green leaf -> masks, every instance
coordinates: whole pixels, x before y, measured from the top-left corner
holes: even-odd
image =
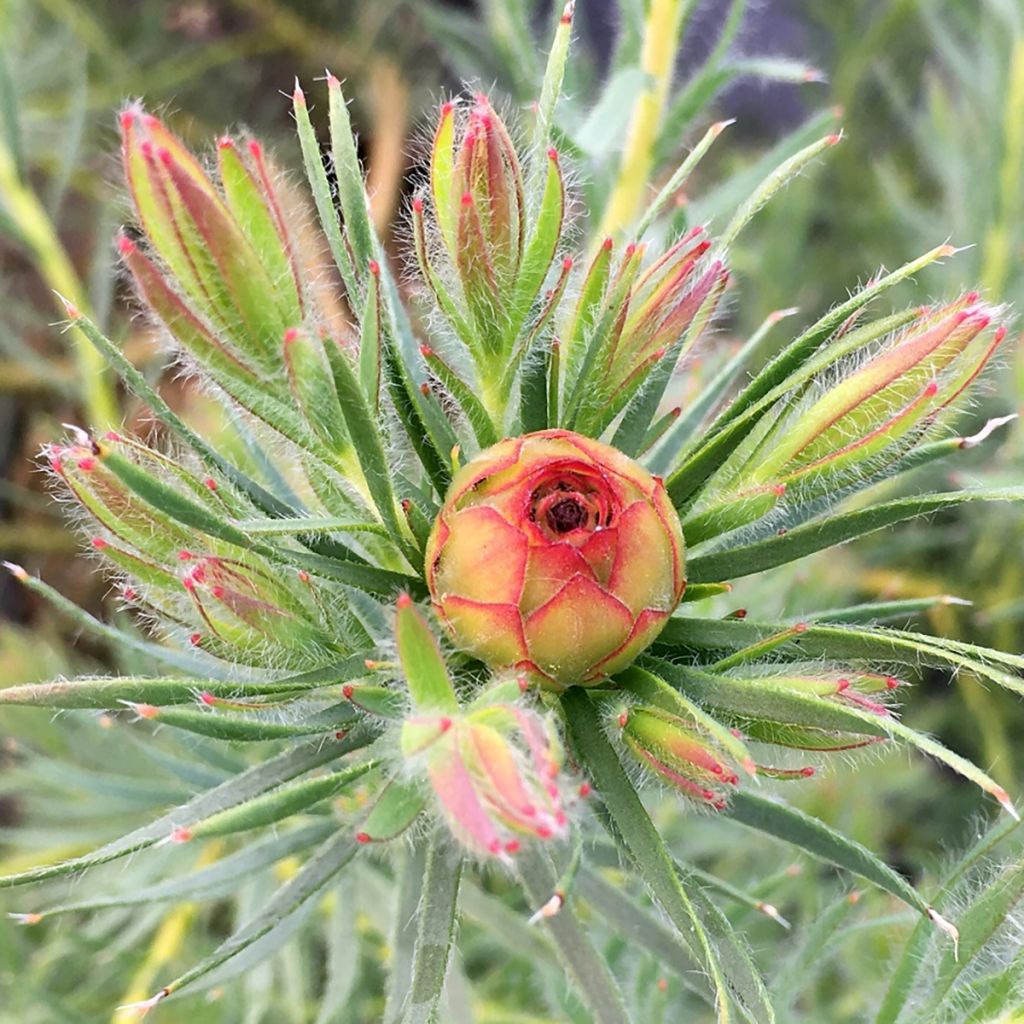
[[[426,798],[416,780],[395,779],[391,780],[377,799],[362,825],[360,832],[361,842],[385,842],[405,833],[426,805]]]
[[[657,219],[664,209],[684,186],[695,169],[723,130],[734,122],[724,121],[711,125],[700,140],[653,199],[641,218],[635,233],[635,238],[642,238]],[[602,131],[607,131],[607,127],[602,127]]]
[[[225,857],[184,876],[133,888],[121,894],[93,899],[78,900],[46,907],[40,913],[44,919],[66,913],[89,912],[116,907],[143,906],[163,902],[197,899],[207,900],[222,897],[234,891],[257,873],[285,858],[301,852],[326,839],[336,831],[336,823],[327,821],[288,830],[280,835],[270,835],[265,839],[252,843]]]
[[[917,1014],[919,1020],[926,1021],[935,1020],[944,1006],[951,990],[976,957],[981,953],[1014,911],[1024,895],[1024,856],[1005,867],[996,878],[988,880],[983,890],[973,895],[970,905],[960,916],[957,922],[960,934],[959,947],[946,949],[939,962],[936,974],[929,987],[926,1004]]]
[[[701,970],[699,964],[672,929],[626,894],[623,887],[609,883],[596,871],[583,867],[579,873],[573,895],[589,905],[624,939],[653,956],[661,967],[673,971],[685,987],[705,1002],[710,1002],[709,993],[692,980]]]
[[[386,879],[385,884],[396,891],[390,938],[392,953],[386,984],[386,1000],[383,1016],[383,1024],[401,1024],[403,1009],[408,999],[412,976],[412,966],[418,930],[409,924],[416,920],[430,844],[419,842],[406,847],[397,854],[400,859],[395,873],[397,877]]]
[[[323,776],[298,781],[278,788],[237,806],[219,812],[199,822],[189,830],[193,840],[233,834],[271,825],[299,814],[325,800],[333,798],[378,766],[378,761],[369,760]]]
[[[399,597],[396,609],[396,640],[403,673],[414,704],[421,711],[454,713],[458,711],[458,701],[440,647],[426,620],[408,597]]]
[[[805,851],[814,857],[854,873],[872,882],[928,917],[931,909],[917,891],[900,875],[864,846],[838,832],[825,823],[781,802],[761,797],[746,791],[734,793],[723,813],[751,828],[778,838]]]
[[[293,97],[293,109],[306,177],[310,187],[323,231],[343,281],[347,295],[352,303],[358,303],[361,293],[358,276],[338,220],[330,184],[322,161],[319,143],[311,123],[304,93],[296,82]]]
[[[891,970],[889,984],[874,1024],[895,1024],[903,1009],[909,1000],[917,979],[925,964],[925,950],[934,933],[922,920],[917,925],[903,948],[902,954]],[[937,889],[936,905],[943,910],[956,885],[974,871],[990,856],[995,848],[1020,828],[1021,823],[1004,821],[987,829],[956,862],[944,877]]]
[[[556,28],[546,65],[536,112],[533,136],[533,153],[530,166],[527,192],[531,203],[534,196],[540,196],[543,173],[543,166],[552,133],[554,111],[561,92],[571,38],[572,26],[572,4],[567,4]]]
[[[884,737],[888,735],[887,721],[877,716],[862,715],[849,707],[779,685],[773,685],[770,676],[745,679],[705,672],[683,665],[659,661],[652,663],[657,673],[695,702],[730,713],[738,718],[776,722],[786,725],[795,725],[833,732],[849,732],[861,735]]]
[[[419,555],[408,527],[399,512],[394,493],[390,466],[378,421],[362,388],[356,369],[338,346],[331,346],[327,350],[332,369],[339,402],[371,497],[382,520],[411,563],[417,566]]]
[[[1024,488],[1002,488],[951,492],[915,496],[834,515],[789,530],[783,535],[705,555],[690,557],[687,561],[688,578],[696,582],[715,582],[749,575],[791,562],[816,552],[913,518],[934,513],[970,501],[1024,501]]]
[[[802,659],[819,657],[831,660],[853,659],[880,662],[889,661],[916,667],[923,664],[955,670],[966,669],[1024,696],[1024,658],[968,644],[955,644],[917,633],[890,629],[811,623],[778,650],[790,658],[795,654]],[[667,624],[658,639],[658,643],[699,651],[728,649],[739,650],[792,629],[785,624],[754,622],[750,620],[715,619],[676,615]],[[1016,675],[999,668],[1000,663],[1018,670]]]
[[[376,254],[374,234],[367,210],[367,200],[347,104],[338,79],[329,74],[327,79],[329,100],[329,126],[331,145],[332,163],[336,178],[338,200],[341,207],[345,237],[351,247],[357,279],[365,274]]]
[[[594,947],[586,929],[575,915],[572,899],[562,905],[554,916],[544,918],[544,927],[553,939],[558,960],[571,980],[573,989],[589,1012],[594,1024],[629,1024],[631,1019],[624,1004],[621,992],[605,961]],[[531,842],[515,857],[523,887],[532,907],[541,908],[558,892],[558,878],[544,848]],[[669,932],[668,945],[678,951],[674,938]]]
[[[383,351],[384,345],[379,266],[374,261],[370,266],[370,275],[365,306],[360,324],[359,365],[359,377],[372,413],[378,417],[380,413],[380,406],[383,368]]]
[[[336,759],[365,745],[369,738],[350,734],[343,742],[325,744],[320,739],[296,746],[231,778],[153,821],[85,855],[0,878],[0,889],[68,875],[143,850],[168,837],[175,828],[187,828],[206,817],[249,800],[305,772]]]
[[[514,341],[546,277],[560,241],[564,214],[564,185],[557,155],[548,154],[548,167],[543,191],[531,234],[525,248],[510,308],[509,340]]]
[[[275,930],[285,927],[288,921],[340,871],[351,861],[358,848],[351,836],[344,832],[339,832],[325,843],[271,899],[260,913],[237,930],[210,955],[167,985],[163,990],[168,996],[185,989],[222,964],[242,953],[249,947]]]
[[[379,535],[387,535],[387,530],[380,523],[354,520],[344,516],[311,516],[236,520],[234,525],[249,536],[306,536],[339,532],[367,533]]]
[[[100,621],[40,579],[25,573],[23,569],[8,564],[8,568],[25,587],[42,598],[64,615],[81,630],[109,642],[115,649],[132,652],[151,659],[158,664],[189,674],[210,677],[225,683],[232,674],[230,667],[212,659],[202,659],[185,651],[145,641],[126,631]],[[40,695],[42,691],[28,686],[38,687],[53,686],[60,692],[68,694],[77,682],[64,680],[50,684],[31,684],[25,687],[10,687],[0,692],[9,697],[19,693]],[[34,699],[24,703],[38,703]],[[12,699],[11,703],[23,703]],[[113,704],[103,704],[109,708]]]

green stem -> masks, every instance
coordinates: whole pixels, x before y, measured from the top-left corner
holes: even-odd
[[[712,987],[719,1024],[733,1021],[732,1000],[719,953],[693,900],[682,883],[671,857],[606,735],[590,696],[581,688],[571,688],[561,696],[570,736],[579,760],[586,768],[604,805],[613,838],[626,851],[651,894],[670,919],[680,937],[700,963]],[[748,962],[737,961],[732,964],[733,982],[742,981],[744,990],[742,999],[747,1013],[761,1013],[756,1019],[767,1023],[775,1019],[763,993],[763,987]],[[723,917],[717,927],[726,927]]]
[[[447,836],[437,833],[430,841],[427,853],[426,868],[422,880],[422,895],[418,909],[419,923],[413,959],[409,997],[402,1018],[402,1024],[437,1024],[439,1003],[455,936],[458,895],[462,866],[461,858],[448,841]]]

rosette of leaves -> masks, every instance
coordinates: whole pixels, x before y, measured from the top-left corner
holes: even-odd
[[[557,28],[528,142],[519,146],[484,96],[441,106],[425,185],[409,211],[422,295],[408,300],[373,230],[340,82],[327,78],[333,189],[300,87],[293,108],[317,222],[281,186],[259,142],[222,138],[212,174],[154,117],[133,106],[121,115],[124,168],[138,223],[118,244],[144,307],[163,324],[183,364],[249,424],[253,468],[231,462],[171,410],[84,314],[68,304],[68,315],[177,439],[173,454],[121,434],[74,429],[46,458],[150,640],[62,608],[164,673],[61,680],[0,690],[4,704],[117,712],[113,730],[136,720],[236,745],[211,771],[193,772],[194,796],[97,849],[2,878],[3,887],[46,882],[129,856],[137,864],[177,847],[213,849],[204,883],[153,881],[111,901],[59,901],[21,913],[25,924],[76,911],[221,892],[252,866],[294,856],[290,877],[247,912],[224,942],[134,1007],[143,1013],[276,951],[325,892],[365,861],[392,853],[401,873],[385,1020],[437,1020],[460,909],[480,902],[479,873],[512,872],[590,1019],[609,1023],[641,1018],[578,916],[584,906],[638,935],[678,978],[680,1004],[704,1004],[721,1020],[773,1021],[771,998],[744,940],[709,895],[723,886],[674,858],[637,792],[648,778],[701,812],[765,833],[869,880],[955,938],[956,927],[872,852],[757,788],[757,779],[799,780],[814,770],[793,758],[901,741],[937,759],[1014,812],[1010,798],[983,770],[899,721],[889,697],[920,663],[965,670],[1020,693],[1022,658],[871,624],[881,610],[862,606],[796,622],[697,613],[697,603],[728,591],[729,583],[921,515],[968,502],[1024,498],[1022,489],[948,491],[873,502],[870,487],[979,442],[945,435],[940,427],[1006,337],[1003,312],[972,295],[871,319],[870,302],[953,249],[944,245],[863,287],[801,332],[746,381],[744,367],[780,318],[775,316],[682,406],[673,393],[729,285],[728,246],[771,195],[840,139],[829,134],[770,172],[717,237],[698,227],[658,252],[650,238],[674,195],[723,129],[714,125],[623,238],[595,239],[572,252],[562,160],[549,137],[572,31],[568,9]],[[662,916],[601,886],[591,869],[610,847],[643,883]],[[11,566],[25,585],[61,604],[44,583]],[[246,767],[237,747],[262,743]]]

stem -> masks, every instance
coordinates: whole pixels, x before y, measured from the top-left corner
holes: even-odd
[[[22,181],[10,150],[0,144],[0,193],[6,210],[22,241],[31,252],[39,273],[48,286],[83,311],[86,307],[85,290],[67,254],[45,209],[34,192]],[[69,329],[74,342],[73,352],[76,361],[83,401],[91,424],[98,429],[115,426],[119,418],[119,411],[103,358],[92,346],[75,323]]]
[[[644,198],[653,165],[657,135],[672,80],[673,66],[684,17],[691,5],[686,0],[652,0],[646,19],[641,60],[642,70],[649,76],[650,84],[637,95],[618,178],[606,209],[601,228],[595,237],[599,239],[616,234],[627,227],[634,219]]]
[[[594,948],[587,934],[568,905],[563,905],[557,914],[546,919],[545,924],[555,942],[559,957],[572,979],[576,993],[592,1015],[594,1024],[629,1024],[630,1020],[617,985],[605,962]],[[543,906],[557,890],[559,879],[545,852],[535,843],[528,843],[515,859],[525,891],[533,907]]]
[[[461,858],[442,833],[436,833],[428,846],[425,872],[422,881],[422,897],[418,908],[419,924],[413,958],[409,996],[402,1018],[402,1024],[437,1024],[439,1002],[455,937],[458,894],[462,865]]]

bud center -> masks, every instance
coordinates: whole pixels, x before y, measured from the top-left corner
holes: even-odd
[[[558,501],[547,510],[547,523],[549,528],[553,533],[560,534],[569,533],[583,526],[588,517],[588,512],[580,502],[574,498],[567,497]]]

